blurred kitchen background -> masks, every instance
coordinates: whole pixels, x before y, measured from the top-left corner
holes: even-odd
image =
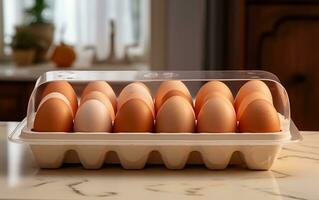
[[[292,118],[301,130],[319,130],[319,105],[319,0],[308,0],[0,0],[0,121],[19,121],[25,117],[28,99],[37,77],[46,71],[59,69],[100,70],[217,70],[258,69],[273,72],[279,77],[289,93],[292,110]]]

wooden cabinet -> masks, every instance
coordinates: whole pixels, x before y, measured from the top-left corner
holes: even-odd
[[[34,82],[22,82],[4,81],[0,81],[0,121],[20,121],[26,116],[27,108],[28,101],[34,86]]]
[[[290,98],[292,118],[299,128],[303,130],[319,130],[319,120],[318,116],[319,112],[319,11],[319,1],[266,1],[241,1],[241,5],[234,8],[240,14],[237,19],[233,21],[232,32],[228,34],[230,40],[234,41],[235,45],[240,47],[240,53],[234,51],[228,46],[228,54],[225,61],[228,65],[237,66],[241,69],[257,69],[266,70],[275,73],[280,79],[287,90]],[[233,32],[237,30],[241,33],[241,37],[235,36]],[[234,19],[234,14],[229,17],[231,25],[231,19]]]

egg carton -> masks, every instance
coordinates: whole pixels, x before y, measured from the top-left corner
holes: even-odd
[[[10,141],[29,144],[39,167],[44,168],[57,168],[61,167],[63,163],[81,163],[85,169],[99,169],[105,164],[119,164],[126,169],[143,169],[146,164],[163,164],[169,169],[183,169],[186,164],[203,164],[209,169],[224,169],[230,164],[239,164],[253,170],[269,170],[278,156],[283,145],[289,143],[299,141],[302,137],[294,124],[290,120],[290,131],[274,133],[176,133],[90,133],[78,132],[70,134],[60,133],[39,133],[28,130],[26,124],[24,119],[9,137]]]
[[[240,164],[245,166],[249,169],[260,170],[268,170],[274,163],[283,145],[301,140],[302,137],[290,117],[290,108],[289,99],[286,91],[276,76],[268,72],[262,71],[194,71],[188,72],[178,71],[77,71],[52,71],[44,74],[38,79],[29,101],[27,116],[9,136],[9,140],[29,145],[39,166],[43,168],[58,168],[64,163],[81,163],[85,169],[97,169],[108,163],[115,163],[120,164],[126,169],[141,169],[147,164],[163,164],[170,169],[181,169],[188,164],[203,164],[210,169],[223,169],[230,164]],[[183,81],[194,98],[197,91],[206,81],[219,80],[227,84],[234,95],[246,81],[256,79],[264,81],[272,93],[274,106],[278,112],[281,126],[281,132],[271,133],[116,133],[94,132],[74,132],[70,133],[54,132],[36,132],[32,131],[34,119],[41,94],[42,86],[51,81],[60,80],[66,80],[73,86],[78,96],[88,82],[96,80],[105,80],[112,86],[115,93],[119,93],[123,87],[129,83],[138,81],[142,82],[149,88],[153,96],[162,81],[174,79]]]

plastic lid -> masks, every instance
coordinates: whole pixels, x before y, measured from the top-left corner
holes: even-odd
[[[33,122],[37,106],[38,106],[42,91],[46,83],[59,80],[65,80],[72,84],[76,91],[79,97],[80,93],[85,86],[87,82],[97,80],[105,80],[111,85],[117,94],[121,88],[130,82],[139,81],[143,82],[150,87],[153,94],[155,94],[157,88],[162,81],[169,80],[182,80],[187,86],[194,98],[199,88],[207,81],[220,80],[227,84],[232,91],[234,96],[235,96],[240,87],[246,82],[250,80],[256,79],[264,81],[268,86],[272,93],[274,106],[288,123],[285,123],[283,127],[283,131],[289,131],[290,121],[290,107],[288,95],[285,89],[281,84],[277,76],[269,72],[253,70],[244,71],[53,71],[47,72],[40,76],[37,81],[29,100],[27,114],[27,127],[30,131],[33,127]]]

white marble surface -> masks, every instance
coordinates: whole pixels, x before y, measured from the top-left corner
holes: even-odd
[[[28,199],[32,200],[43,199],[131,199],[211,199],[256,199],[260,200],[269,199],[315,200],[319,198],[319,132],[304,132],[304,141],[284,147],[278,159],[270,171],[251,171],[237,167],[231,167],[222,171],[212,171],[200,166],[194,166],[178,171],[168,170],[160,166],[150,166],[143,170],[123,170],[117,165],[105,167],[99,170],[84,170],[78,165],[70,165],[54,170],[47,170],[39,169],[34,161],[32,154],[28,146],[19,144],[15,144],[7,141],[7,136],[17,124],[13,123],[1,123],[0,131],[0,199]]]

